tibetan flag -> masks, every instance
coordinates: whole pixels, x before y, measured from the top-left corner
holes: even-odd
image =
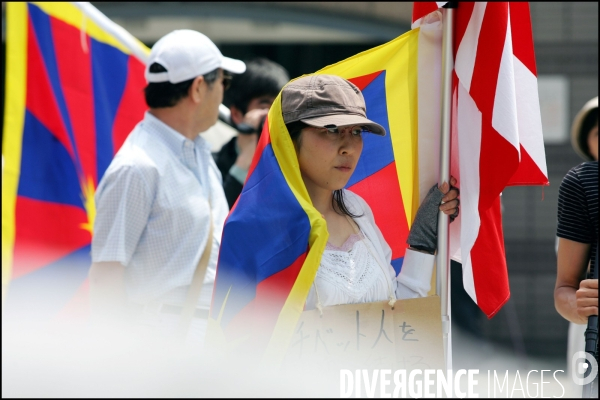
[[[116,152],[132,129],[142,118],[146,107],[143,95],[145,62],[149,49],[107,18],[88,3],[28,3],[8,2],[7,7],[7,38],[6,93],[2,152],[5,160],[2,183],[2,272],[4,313],[26,317],[31,312],[46,320],[82,310],[85,305],[90,254],[91,235],[95,212],[94,201],[95,188]]]
[[[210,345],[226,346],[228,352],[238,352],[243,343],[250,344],[254,355],[264,355],[264,361],[277,363],[282,360],[316,274],[328,237],[326,221],[313,206],[302,180],[294,147],[282,118],[280,94],[272,105],[245,185],[225,224],[216,278],[207,339]],[[392,264],[397,272],[401,271],[408,232],[421,198],[436,181],[437,149],[435,121],[439,121],[439,79],[426,78],[436,70],[433,64],[421,65],[419,47],[421,40],[439,40],[441,32],[438,25],[425,38],[418,28],[387,43],[320,70],[316,74],[332,74],[348,79],[361,89],[366,103],[367,117],[383,126],[389,134],[384,137],[365,134],[362,156],[346,188],[366,199],[373,211],[375,220],[392,250]],[[421,117],[418,111],[422,103],[427,104],[432,115],[420,128]],[[427,81],[420,89],[421,71]]]
[[[537,86],[537,75],[529,8],[527,2],[459,2],[455,10],[454,35],[454,75],[452,105],[451,172],[458,180],[461,193],[461,212],[456,222],[450,225],[451,255],[462,260],[464,288],[488,317],[495,315],[510,296],[501,219],[500,195],[506,186],[521,185],[549,185],[547,173]],[[412,24],[417,25],[428,17],[415,11]],[[422,3],[414,3],[415,10],[423,8]]]

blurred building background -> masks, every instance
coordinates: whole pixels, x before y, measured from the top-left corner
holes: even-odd
[[[569,131],[571,120],[582,105],[598,93],[598,2],[544,2],[530,3],[547,162],[550,187],[510,187],[503,193],[505,242],[512,296],[508,304],[492,319],[488,320],[482,315],[481,328],[483,337],[520,355],[564,359],[566,352],[567,322],[554,310],[553,295],[556,265],[555,249],[556,209],[559,184],[568,170],[581,162],[569,143]],[[204,2],[92,2],[97,8],[148,46],[173,29],[187,28],[201,31],[211,38],[227,56],[242,59],[263,56],[282,64],[293,77],[312,72],[362,51],[387,42],[410,29],[412,2]],[[2,59],[5,60],[5,16],[2,12]],[[4,61],[2,67],[2,93],[4,93]]]

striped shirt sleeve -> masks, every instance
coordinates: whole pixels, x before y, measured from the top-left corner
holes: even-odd
[[[557,236],[570,240],[582,243],[592,243],[594,239],[593,235],[594,229],[590,224],[588,203],[584,189],[578,169],[572,168],[564,178],[559,189],[558,208],[558,217]]]

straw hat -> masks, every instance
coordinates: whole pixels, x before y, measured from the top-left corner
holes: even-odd
[[[571,131],[571,141],[573,149],[583,158],[591,161],[593,160],[589,152],[587,144],[587,137],[592,127],[584,127],[584,122],[589,115],[593,112],[598,113],[598,95],[596,97],[588,101],[576,115],[572,124]]]

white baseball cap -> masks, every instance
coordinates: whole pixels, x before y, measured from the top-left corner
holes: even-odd
[[[241,74],[246,70],[245,62],[223,56],[215,44],[205,35],[199,32],[185,29],[173,31],[159,39],[152,48],[147,63],[145,73],[146,81],[150,83],[167,82],[175,84],[200,76],[219,68],[232,73]],[[158,63],[165,68],[167,72],[150,72],[149,67],[154,63]]]

